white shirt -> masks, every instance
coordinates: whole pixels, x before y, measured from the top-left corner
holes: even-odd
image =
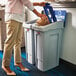
[[[15,20],[22,23],[25,21],[25,13],[23,11],[22,14],[12,13],[13,14],[7,13],[5,13],[5,22],[9,21],[10,20]]]
[[[22,5],[22,3],[20,3],[20,1],[18,1],[18,4],[16,4],[17,0],[14,1],[14,0],[8,0],[6,4],[6,8],[5,8],[5,21],[8,21],[8,20],[15,20],[19,22],[24,22],[25,21],[25,15],[24,15],[24,11],[22,11],[22,13],[21,14],[19,14],[20,11],[21,11],[21,10],[18,11],[18,14],[17,11],[19,9],[19,7],[18,7],[20,5],[20,9],[22,8],[22,10],[23,10],[24,8],[22,8],[23,5]],[[26,5],[26,7],[28,7],[31,11],[34,10],[33,4],[30,2],[30,0],[21,0],[22,2],[24,2],[24,5]],[[13,9],[13,13],[9,13],[10,11],[8,11]],[[10,5],[10,3],[12,4]],[[14,7],[16,5],[16,7]],[[15,11],[16,13],[14,13]],[[11,7],[13,7],[11,8]],[[14,6],[13,5],[14,5]],[[10,6],[10,7],[9,6]],[[15,8],[16,8],[16,9]],[[15,10],[14,10],[15,9]],[[7,12],[7,13],[6,12]]]

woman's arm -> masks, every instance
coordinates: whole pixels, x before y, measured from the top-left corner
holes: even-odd
[[[45,2],[35,2],[34,1],[33,6],[45,6]]]
[[[31,0],[21,0],[21,2],[31,10],[39,17],[41,18],[45,16],[46,15],[44,15],[40,13],[33,7],[34,5],[43,6],[46,4],[43,2],[38,3],[36,2],[32,4],[30,1]]]
[[[33,6],[45,6],[45,2],[35,2],[34,1]],[[37,16],[42,18],[42,17],[46,16],[46,15],[39,13],[35,8],[33,11]]]
[[[47,15],[39,13],[35,8],[33,11],[37,16],[41,18],[45,16]]]

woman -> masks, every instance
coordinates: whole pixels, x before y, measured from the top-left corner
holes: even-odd
[[[5,20],[6,24],[7,36],[4,46],[4,51],[3,55],[2,68],[6,73],[8,75],[15,75],[17,74],[10,69],[10,64],[12,53],[12,49],[14,46],[14,65],[20,68],[22,72],[23,71],[29,71],[29,69],[24,67],[22,64],[21,57],[21,51],[20,47],[22,38],[22,24],[24,20],[24,18],[23,7],[26,6],[27,7],[39,17],[42,18],[43,17],[47,17],[45,15],[41,14],[38,12],[37,11],[33,6],[37,6],[37,5],[41,6],[45,6],[45,2],[37,3],[33,3],[33,4],[28,0],[7,0],[6,6],[5,9]]]

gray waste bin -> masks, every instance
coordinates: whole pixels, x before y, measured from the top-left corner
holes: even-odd
[[[25,41],[26,51],[26,57],[27,61],[31,64],[35,64],[35,49],[34,40],[35,42],[34,37],[34,30],[32,28],[32,23],[36,22],[35,21],[34,19],[34,21],[26,22],[27,23],[24,22],[23,24],[25,37]]]
[[[63,22],[57,22],[44,26],[35,26],[37,25],[31,27],[34,29],[35,46],[35,56],[36,54],[35,58],[36,62],[36,66],[37,66],[39,70],[44,71],[46,71],[55,67],[59,65],[59,55],[61,48],[62,33],[63,31]]]
[[[33,30],[33,37],[29,37],[35,39],[33,40],[33,44],[31,44],[35,46],[36,47],[32,47],[35,49],[34,54],[35,64],[39,70],[44,71],[46,71],[55,67],[59,65],[59,55],[61,48],[62,33],[63,31],[63,22],[59,21],[61,22],[57,22],[49,24],[45,26],[37,26],[37,25],[33,20],[34,24],[33,22],[31,27],[32,29],[31,33]],[[28,38],[27,38],[27,39],[31,40]],[[28,46],[30,47],[29,44]]]

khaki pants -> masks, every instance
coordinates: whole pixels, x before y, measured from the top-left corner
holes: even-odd
[[[6,23],[7,37],[4,45],[4,49],[3,58],[2,65],[5,66],[9,66],[10,64],[12,53],[12,48],[14,48],[14,63],[20,63],[21,61],[21,49],[19,48],[21,48],[22,34],[22,23],[18,22],[14,20],[11,20]]]

